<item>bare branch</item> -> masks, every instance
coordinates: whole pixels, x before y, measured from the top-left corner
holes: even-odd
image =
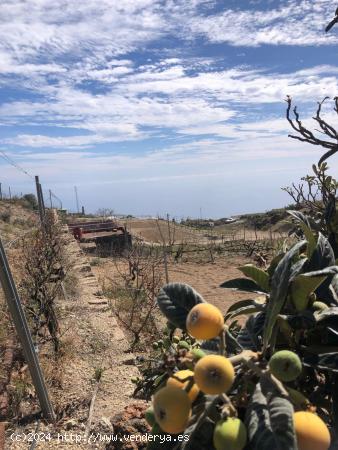
[[[320,159],[318,163],[319,165],[338,151],[338,133],[334,127],[321,117],[323,103],[329,98],[325,97],[321,102],[318,102],[318,106],[316,114],[313,118],[319,125],[322,131],[319,131],[329,139],[333,139],[337,142],[334,142],[316,137],[311,130],[303,126],[302,122],[296,106],[293,109],[293,113],[294,117],[292,119],[291,114],[292,100],[290,96],[287,96],[286,101],[287,102],[286,117],[291,126],[299,135],[289,135],[290,138],[309,143],[313,145],[320,146],[329,149]],[[334,97],[335,105],[334,109],[338,114],[338,98]]]
[[[338,21],[338,9],[337,7],[335,14],[335,16],[329,23],[326,27],[325,30],[325,32],[328,32]]]

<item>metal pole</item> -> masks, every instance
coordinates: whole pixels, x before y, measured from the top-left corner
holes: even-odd
[[[49,188],[49,192],[50,204],[50,208],[53,208],[52,197],[52,193],[50,189]]]
[[[2,193],[2,184],[0,181],[0,200],[3,200]]]
[[[78,193],[77,188],[78,187],[74,186],[75,195],[76,199],[77,213],[81,212],[79,210],[79,204]]]
[[[36,187],[38,203],[41,226],[44,222],[44,216],[42,203],[40,190],[39,187],[40,183],[39,182],[39,177],[37,176],[35,176]]]
[[[9,199],[11,200],[12,199],[11,194],[11,189],[9,185]]]
[[[49,398],[47,389],[36,352],[28,326],[24,311],[12,276],[8,262],[2,242],[0,237],[0,282],[2,286],[11,316],[14,323],[17,334],[21,343],[25,359],[28,365],[34,386],[39,400],[42,412],[45,418],[51,422],[55,422],[55,415]]]

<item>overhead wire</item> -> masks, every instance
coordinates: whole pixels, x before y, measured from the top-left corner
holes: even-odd
[[[18,164],[11,158],[2,150],[0,150],[0,157],[1,157],[7,162],[15,168],[22,173],[23,173],[29,177],[34,180],[36,178],[25,169]],[[61,209],[62,209],[62,202],[51,190],[51,195],[57,200],[59,201]]]
[[[19,165],[12,160],[3,150],[0,150],[0,156],[14,167],[21,172],[33,179],[35,178],[28,172],[28,171],[24,169]]]

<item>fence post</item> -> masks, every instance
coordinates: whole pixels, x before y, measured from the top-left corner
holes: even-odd
[[[166,284],[170,283],[169,282],[168,262],[167,259],[167,249],[166,245],[163,245],[163,259],[165,272]]]
[[[41,183],[39,183],[39,188],[41,200],[43,212],[44,219],[45,217],[45,206],[43,194]]]
[[[11,193],[11,189],[9,185],[9,198],[10,202],[12,198]]]
[[[128,235],[127,224],[128,223],[124,222],[124,248],[125,250],[129,249]]]
[[[40,187],[39,178],[38,176],[35,176],[36,188],[38,202],[40,221],[42,226],[44,222],[44,213],[42,201],[41,196],[41,191]]]
[[[24,311],[10,269],[2,242],[0,237],[0,280],[14,325],[23,349],[24,356],[29,368],[32,379],[40,404],[43,415],[49,422],[55,422],[55,416],[48,394],[44,379],[36,352],[28,326]]]

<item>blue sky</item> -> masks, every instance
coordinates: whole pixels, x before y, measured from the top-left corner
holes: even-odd
[[[43,0],[2,0],[0,7],[0,149],[31,174],[38,174],[46,190],[50,187],[69,209],[75,209],[74,184],[78,187],[80,201],[90,212],[107,206],[118,212],[137,214],[169,214],[177,216],[199,216],[201,208],[203,217],[222,217],[245,212],[260,211],[289,204],[289,198],[280,188],[308,173],[312,163],[320,158],[321,149],[288,138],[289,126],[285,118],[285,95],[291,95],[309,126],[317,102],[325,96],[335,97],[338,92],[338,25],[325,35],[324,28],[333,15],[336,6],[329,0],[234,1],[198,0],[85,0],[78,2]],[[15,192],[28,192],[33,190],[32,180],[0,158],[0,181]],[[338,118],[328,106],[323,111],[338,128]],[[332,173],[337,173],[338,163],[335,155],[330,162]]]

